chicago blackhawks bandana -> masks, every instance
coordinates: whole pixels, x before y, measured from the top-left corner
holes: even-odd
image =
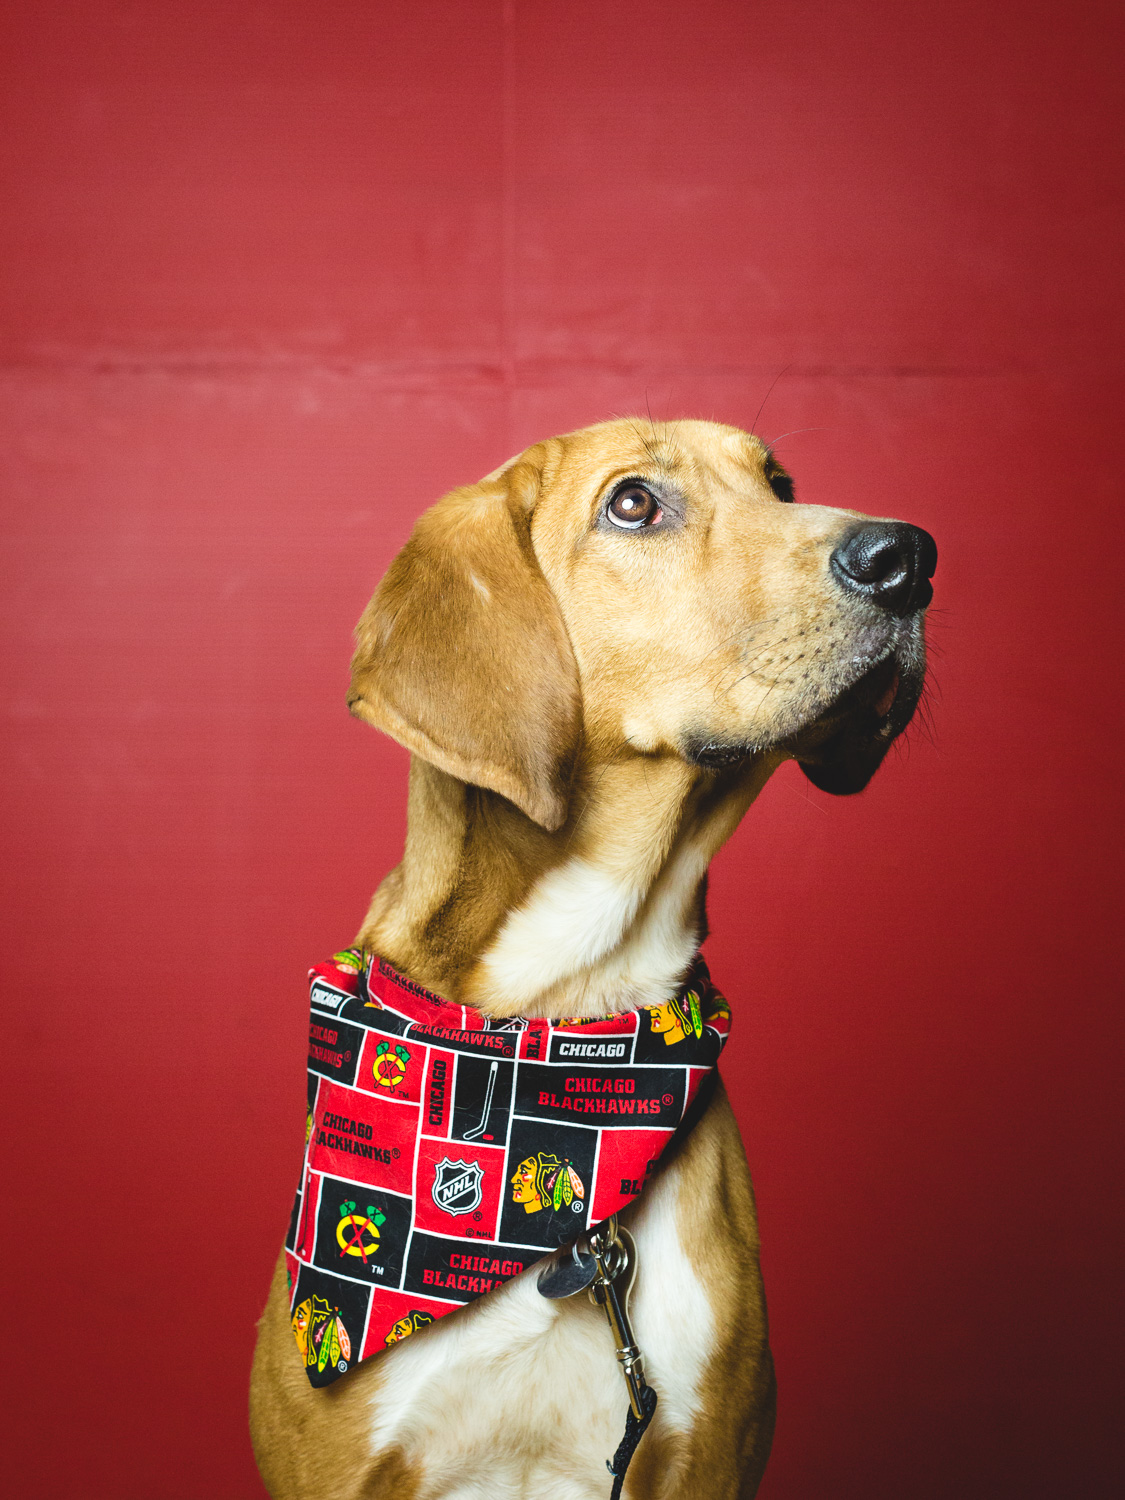
[[[365,1359],[489,1291],[624,1207],[637,1196],[718,1058],[729,1031],[729,1010],[699,958],[682,993],[667,1003],[600,1019],[486,1019],[470,1008],[451,1004],[413,984],[381,960],[349,950],[310,970],[311,1000],[305,1161],[286,1241],[293,1330],[312,1385],[325,1386]]]

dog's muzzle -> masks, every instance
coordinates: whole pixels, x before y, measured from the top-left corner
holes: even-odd
[[[937,564],[937,547],[931,535],[917,526],[896,522],[868,522],[851,529],[833,552],[828,564],[838,586],[856,602],[872,606],[894,619],[895,649],[866,672],[835,703],[826,718],[831,728],[810,756],[797,755],[802,770],[817,788],[838,795],[851,795],[865,788],[894,740],[909,725],[921,696],[926,665],[921,615],[933,598],[931,580]]]

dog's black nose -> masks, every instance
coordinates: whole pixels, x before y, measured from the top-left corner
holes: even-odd
[[[861,596],[898,616],[923,608],[931,601],[933,593],[930,581],[937,564],[937,546],[929,533],[913,525],[896,522],[869,522],[856,527],[832,553],[829,566],[840,584],[850,593]]]

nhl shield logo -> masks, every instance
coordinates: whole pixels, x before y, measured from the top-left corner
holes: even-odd
[[[434,1203],[441,1210],[452,1215],[460,1215],[472,1212],[480,1205],[482,1199],[483,1169],[479,1163],[443,1158],[436,1166],[431,1192]]]

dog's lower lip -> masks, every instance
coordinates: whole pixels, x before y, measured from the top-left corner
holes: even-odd
[[[876,714],[880,717],[885,717],[890,711],[896,699],[900,684],[900,674],[896,671],[889,685],[875,703],[874,707]]]

